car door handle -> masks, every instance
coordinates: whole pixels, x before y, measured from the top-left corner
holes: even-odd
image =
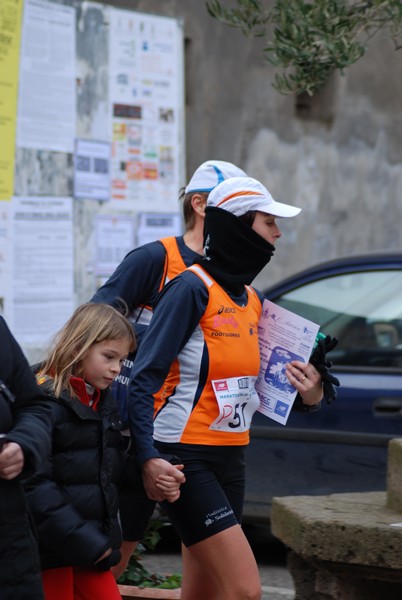
[[[375,417],[384,418],[396,419],[397,418],[402,418],[402,398],[389,397],[391,398],[382,398],[376,399],[373,403],[373,411]]]

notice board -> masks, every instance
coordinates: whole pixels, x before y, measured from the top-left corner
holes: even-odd
[[[14,103],[0,104],[0,125],[8,134],[7,169],[0,170],[2,195],[0,199],[0,310],[26,352],[36,357],[77,305],[90,299],[98,285],[110,274],[127,252],[138,244],[138,229],[144,223],[143,214],[153,214],[176,224],[175,234],[181,233],[182,225],[178,196],[180,188],[185,184],[183,26],[181,19],[142,13],[94,2],[35,0],[14,0],[3,7],[0,22],[0,39],[8,41],[8,46],[0,49],[0,86],[15,86]],[[24,237],[24,247],[31,248],[28,268],[20,263],[24,254],[16,250],[15,243],[21,244],[21,231]],[[46,236],[46,223],[54,223],[58,198],[64,215]],[[33,285],[32,272],[43,275],[43,281]],[[47,276],[57,273],[57,285]],[[10,64],[14,69],[14,77],[10,78]],[[10,185],[10,170],[15,177]],[[28,224],[21,228],[22,218]]]

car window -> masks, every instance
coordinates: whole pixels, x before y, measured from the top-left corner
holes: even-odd
[[[269,298],[278,304],[319,324],[321,331],[338,338],[339,343],[335,350],[331,352],[331,359],[335,365],[363,366],[389,368],[402,367],[402,272],[395,270],[370,271],[342,274],[323,278],[296,288],[276,298]]]

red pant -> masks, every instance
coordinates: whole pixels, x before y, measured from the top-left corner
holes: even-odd
[[[62,568],[49,569],[42,571],[42,577],[45,599],[46,600],[121,600],[121,596],[119,592],[115,579],[111,571],[100,571],[88,570],[76,567],[64,567]]]

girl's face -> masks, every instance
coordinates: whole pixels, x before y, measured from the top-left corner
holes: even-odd
[[[93,344],[89,349],[85,357],[82,362],[83,379],[94,387],[101,390],[106,389],[120,372],[123,361],[129,353],[130,343],[127,339],[108,340]]]
[[[255,217],[252,227],[252,229],[267,241],[273,245],[275,245],[276,240],[280,238],[282,234],[279,228],[276,223],[275,217],[271,215],[258,211],[257,210]]]

